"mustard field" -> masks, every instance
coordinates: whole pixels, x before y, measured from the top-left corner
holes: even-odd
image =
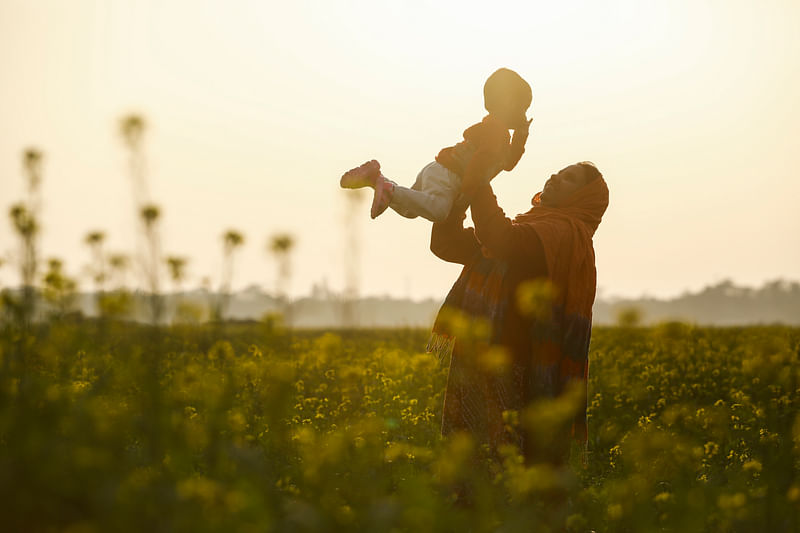
[[[712,329],[671,323],[651,328],[595,328],[590,353],[588,453],[573,450],[569,465],[525,464],[515,449],[502,449],[502,464],[485,460],[486,452],[463,434],[443,440],[438,434],[448,365],[425,353],[426,330],[286,332],[258,323],[157,328],[109,322],[53,322],[26,329],[5,325],[0,340],[0,525],[8,532],[315,531],[525,531],[800,531],[800,329],[779,327]],[[526,424],[545,436],[573,415],[574,398],[566,397],[507,414],[508,430]]]

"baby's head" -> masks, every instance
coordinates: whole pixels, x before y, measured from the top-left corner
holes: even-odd
[[[489,76],[484,86],[484,101],[486,110],[491,114],[499,118],[508,125],[509,129],[515,129],[522,126],[527,122],[526,113],[532,102],[532,93],[530,85],[518,74],[512,70],[505,68],[500,68]]]

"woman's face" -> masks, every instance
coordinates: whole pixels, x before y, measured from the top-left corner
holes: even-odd
[[[565,168],[550,177],[545,184],[540,197],[541,205],[545,207],[559,207],[574,192],[587,183],[588,179],[588,173],[579,165],[575,164]]]

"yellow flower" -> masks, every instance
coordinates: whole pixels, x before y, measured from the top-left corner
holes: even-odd
[[[612,504],[608,506],[607,511],[608,518],[612,520],[617,520],[622,517],[623,513],[623,508],[621,504]]]
[[[743,464],[743,469],[746,470],[751,470],[755,472],[761,472],[762,470],[762,463],[756,460],[749,460]]]

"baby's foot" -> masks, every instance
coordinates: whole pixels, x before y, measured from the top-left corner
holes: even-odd
[[[371,160],[363,164],[346,172],[341,178],[340,185],[342,188],[355,189],[375,185],[377,179],[380,175],[380,164],[375,160]]]
[[[387,179],[381,174],[379,174],[375,182],[374,188],[375,190],[371,210],[371,218],[374,219],[384,212],[388,207],[392,198],[395,186],[393,182]]]

